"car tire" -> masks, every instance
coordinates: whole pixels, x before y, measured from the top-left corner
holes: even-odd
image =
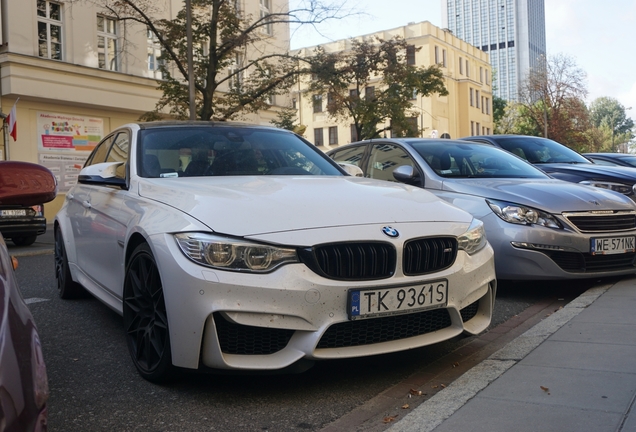
[[[129,352],[140,375],[146,380],[156,383],[164,383],[174,378],[175,369],[172,364],[170,340],[166,308],[160,276],[156,262],[148,244],[143,243],[135,248],[127,264],[124,285],[123,318]]]
[[[33,236],[28,236],[12,237],[12,242],[17,246],[27,246],[31,245],[35,242],[37,237],[36,235],[31,235]]]
[[[61,231],[58,227],[55,231],[55,245],[54,249],[55,275],[57,280],[58,292],[59,297],[66,300],[79,298],[85,296],[85,290],[81,285],[73,280],[70,271],[68,260]]]

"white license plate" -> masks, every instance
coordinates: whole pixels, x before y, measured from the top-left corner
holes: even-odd
[[[417,285],[389,288],[381,288],[365,290],[350,289],[348,297],[348,315],[351,320],[387,315],[392,315],[443,307],[447,305],[448,285],[446,279],[432,282],[425,282]]]
[[[596,238],[591,238],[591,251],[592,255],[598,255],[619,254],[633,252],[636,250],[635,236],[629,236],[627,237],[618,237]]]
[[[24,209],[13,209],[11,210],[0,210],[0,215],[3,216],[9,217],[10,216],[26,216],[26,210]]]

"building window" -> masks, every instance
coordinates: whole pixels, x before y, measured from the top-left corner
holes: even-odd
[[[351,142],[359,141],[358,140],[358,135],[357,130],[355,124],[351,124],[350,126],[350,130]]]
[[[440,47],[436,46],[434,48],[435,64],[439,64],[439,48]]]
[[[104,16],[98,15],[97,20],[98,58],[98,62],[99,68],[114,71],[118,71],[118,55],[119,51],[118,47],[117,26],[117,21],[113,19]]]
[[[407,65],[415,65],[416,63],[415,55],[416,51],[414,45],[407,45],[406,52],[406,61]]]
[[[477,90],[475,92],[475,100],[476,108],[479,109],[480,107],[480,92],[481,91]]]
[[[323,128],[314,128],[314,145],[317,146],[322,146],[324,145],[323,134]]]
[[[62,60],[62,16],[61,5],[57,3],[45,0],[37,0],[38,47],[39,56],[45,58],[57,60]]]
[[[375,87],[373,86],[367,86],[369,87],[365,87],[365,100],[370,101],[374,100],[375,98]]]
[[[459,57],[459,74],[462,75],[463,75],[464,71],[463,65],[463,61],[462,57]]]
[[[469,77],[470,77],[469,62],[467,59],[465,63],[466,69],[466,76]]]
[[[148,69],[150,76],[155,78],[160,79],[164,78],[162,71],[160,69],[163,64],[163,60],[161,58],[161,46],[158,39],[149,27],[147,30],[147,39],[148,55],[147,57]]]
[[[242,79],[243,73],[241,70],[242,66],[242,57],[240,54],[236,54],[234,59],[228,68],[228,83],[230,90],[240,91],[242,83]]]
[[[443,67],[447,67],[447,60],[446,51],[444,48],[442,51],[442,65]]]
[[[329,127],[329,145],[337,145],[338,143],[338,127],[336,126],[332,126],[334,127]]]
[[[273,35],[272,26],[269,16],[270,14],[270,0],[260,0],[260,17],[265,23],[261,28],[263,33],[269,35]]]
[[[470,98],[469,100],[470,102],[470,106],[473,107],[474,105],[474,92],[473,88],[469,88]]]
[[[313,112],[315,113],[319,113],[323,111],[322,102],[322,95],[313,95]]]
[[[486,108],[486,114],[490,115],[490,100],[491,99],[487,98],[485,100],[485,106],[486,104],[485,110]]]
[[[470,124],[470,135],[473,136],[474,136],[474,121],[471,121]]]
[[[481,96],[481,109],[482,113],[485,113],[485,100],[484,96]]]
[[[480,133],[480,124],[478,121],[476,124],[476,135],[479,135]]]
[[[479,69],[479,78],[481,83],[483,83],[483,69],[481,66]]]

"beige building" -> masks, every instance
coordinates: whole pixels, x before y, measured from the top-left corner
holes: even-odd
[[[46,214],[50,221],[61,206],[65,193],[76,180],[78,169],[96,143],[114,128],[137,119],[144,113],[153,110],[160,96],[157,86],[160,46],[144,26],[130,22],[117,21],[93,2],[77,0],[0,0],[0,110],[7,115],[17,100],[17,140],[8,137],[6,150],[4,140],[0,139],[0,160],[6,153],[10,159],[40,163],[53,171],[58,179],[60,193],[55,201],[46,205]],[[275,24],[264,29],[261,46],[256,49],[254,55],[270,52],[285,52],[289,50],[289,30],[287,25]],[[239,6],[246,16],[258,17],[271,11],[288,10],[288,0],[238,0]],[[156,0],[154,6],[162,18],[173,18],[184,6],[184,0]],[[269,124],[278,108],[290,104],[287,98],[277,97],[271,110],[245,118],[249,122]]]
[[[443,69],[448,96],[417,97],[412,102],[413,106],[411,115],[416,118],[423,137],[443,137],[457,138],[473,135],[493,134],[492,95],[492,71],[487,54],[454,36],[450,31],[436,27],[429,22],[422,22],[355,38],[361,40],[373,40],[377,37],[387,40],[399,36],[416,48],[414,55],[407,60],[415,65],[427,67],[438,63]],[[304,135],[317,146],[327,149],[356,140],[350,123],[346,122],[338,122],[328,116],[324,100],[321,108],[314,103],[313,96],[305,91],[305,86],[301,83],[294,96],[299,112],[299,123],[308,127]],[[340,40],[321,46],[328,52],[335,52],[350,49],[351,40]],[[316,47],[310,47],[299,50],[301,55],[309,57]]]

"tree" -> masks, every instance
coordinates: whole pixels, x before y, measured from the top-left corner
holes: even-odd
[[[591,123],[597,128],[605,128],[609,130],[609,139],[603,145],[604,149],[615,152],[620,145],[626,143],[634,138],[634,131],[633,133],[634,124],[633,120],[626,115],[626,108],[616,99],[609,97],[600,97],[591,102],[589,109]]]
[[[411,101],[416,94],[428,96],[434,93],[447,95],[443,74],[439,66],[419,67],[407,64],[407,50],[415,50],[404,39],[397,37],[390,40],[377,39],[370,41],[350,40],[351,49],[338,52],[326,52],[323,47],[316,48],[312,56],[303,59],[309,63],[312,74],[307,92],[319,101],[326,96],[328,116],[336,119],[352,121],[359,140],[377,137],[387,130],[391,130],[394,136],[417,135],[417,123],[411,113],[413,108]],[[390,120],[390,126],[383,125]]]
[[[587,94],[586,81],[586,74],[582,69],[578,68],[572,59],[563,55],[558,55],[547,59],[543,56],[538,67],[531,69],[528,75],[521,85],[519,93],[520,103],[524,108],[524,115],[540,134],[573,148],[581,145],[582,136],[589,127],[589,120],[587,110],[583,101]]]
[[[277,113],[277,118],[270,122],[275,126],[284,129],[292,131],[300,135],[303,135],[306,129],[305,125],[296,124],[298,113],[297,109],[292,107],[285,107]]]
[[[298,66],[296,58],[288,53],[288,47],[272,47],[269,35],[274,31],[288,31],[289,24],[310,25],[347,15],[342,6],[325,4],[317,0],[303,0],[298,8],[289,11],[286,7],[276,10],[262,10],[258,16],[247,15],[239,8],[240,2],[233,0],[191,0],[192,7],[191,16],[197,117],[203,120],[230,120],[239,117],[242,113],[253,112],[269,107],[271,98],[278,94],[287,94],[297,75],[304,72]],[[158,116],[167,109],[176,118],[189,118],[189,105],[186,30],[187,15],[184,7],[174,19],[164,19],[165,12],[157,0],[70,0],[90,2],[99,6],[108,14],[121,22],[138,23],[141,30],[153,33],[161,46],[164,79],[159,82],[159,88],[163,94],[150,118]]]

